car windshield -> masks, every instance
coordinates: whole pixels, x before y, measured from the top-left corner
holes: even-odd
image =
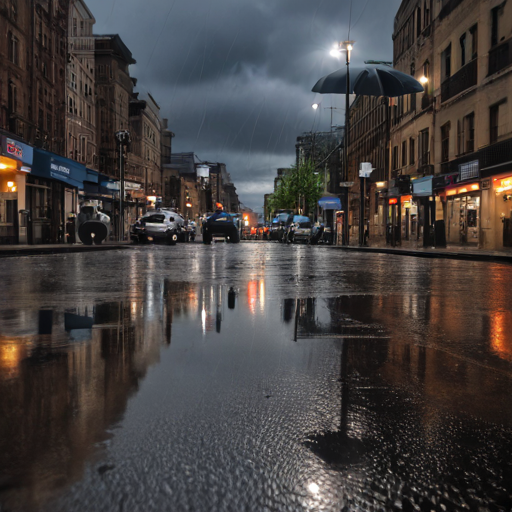
[[[165,215],[161,214],[153,214],[143,218],[143,221],[147,223],[164,223],[165,217]]]

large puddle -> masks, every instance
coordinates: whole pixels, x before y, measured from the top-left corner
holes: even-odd
[[[51,282],[58,291],[50,292],[39,281],[16,287],[14,266],[0,305],[0,510],[340,510],[406,510],[511,509],[512,467],[507,455],[512,447],[512,400],[509,393],[512,373],[512,314],[501,306],[508,296],[509,279],[495,270],[495,287],[481,299],[468,295],[465,268],[443,262],[423,271],[416,284],[379,286],[367,294],[368,278],[382,283],[382,258],[377,258],[370,274],[358,284],[350,273],[325,291],[324,268],[336,261],[354,269],[358,263],[331,251],[328,260],[310,261],[310,252],[300,249],[289,273],[278,273],[273,263],[283,255],[270,245],[250,256],[245,249],[227,256],[217,247],[189,261],[185,252],[177,270],[159,271],[167,265],[168,253],[155,251],[151,261],[125,254],[124,268],[142,270],[124,277],[120,286],[113,261],[111,276],[99,265],[103,281],[87,283],[82,255],[55,262],[34,259],[34,269],[60,269],[61,275],[45,272],[43,282]],[[452,274],[452,293],[445,292],[437,277]],[[210,258],[214,249],[226,258],[221,265]],[[28,272],[25,258],[18,279]],[[75,272],[78,279],[71,285],[67,279]],[[404,270],[413,275],[414,269],[409,262]]]

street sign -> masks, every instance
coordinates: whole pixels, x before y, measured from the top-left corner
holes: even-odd
[[[371,173],[374,169],[372,168],[372,164],[368,162],[363,162],[365,163],[360,163],[359,176],[361,178],[369,178],[371,174]]]
[[[340,187],[344,187],[351,188],[354,184],[354,182],[340,182]]]

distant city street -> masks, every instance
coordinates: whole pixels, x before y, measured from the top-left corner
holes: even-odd
[[[122,250],[2,258],[3,279],[0,300],[0,512],[179,511],[507,511],[512,509],[512,311],[512,278],[509,264],[343,251],[331,247],[243,241],[238,244],[223,243],[131,246]]]

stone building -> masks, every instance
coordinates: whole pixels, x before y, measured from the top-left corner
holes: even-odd
[[[95,38],[93,34],[94,17],[83,0],[71,0],[69,12],[68,60],[67,71],[66,131],[66,156],[84,164],[91,169],[97,170],[99,161],[97,146],[95,94],[96,94],[94,69],[95,69]]]
[[[97,101],[96,105],[97,135],[99,154],[99,170],[108,176],[119,179],[120,175],[119,168],[119,159],[117,143],[115,135],[118,131],[130,129],[129,116],[129,106],[132,95],[135,80],[130,77],[129,70],[129,65],[135,63],[131,53],[117,34],[115,35],[95,35],[95,68]]]
[[[0,45],[0,54],[2,61],[0,72],[0,127],[19,137],[28,143],[61,154],[65,151],[64,136],[66,51],[68,1],[60,0],[41,0],[37,1],[17,0],[3,0],[0,4],[0,29],[4,36]]]
[[[125,162],[130,148],[119,144],[116,133],[120,131],[130,131],[129,114],[130,102],[136,80],[131,78],[129,72],[129,65],[136,62],[118,34],[114,35],[95,35],[95,62],[96,112],[97,142],[99,158],[99,171],[109,178],[120,179],[120,149],[123,153],[123,158]],[[107,202],[103,205],[111,217],[114,239],[121,239],[125,237],[130,223],[137,214],[133,209],[134,205],[124,201],[123,212],[124,225],[120,227],[119,214],[119,193],[113,194],[112,201]]]
[[[161,158],[161,121],[159,115],[159,106],[149,93],[145,99],[140,98],[140,93],[134,93],[129,105],[129,115],[131,142],[130,151],[127,156],[125,179],[129,181],[128,185],[131,189],[131,199],[137,199],[148,195],[148,201],[154,205],[163,194]]]
[[[349,216],[350,238],[354,241],[359,239],[359,230],[361,226],[369,231],[369,237],[372,242],[380,242],[385,239],[386,214],[384,193],[389,177],[389,107],[387,98],[368,96],[358,96],[351,106],[350,111],[349,163],[348,181],[355,183],[349,192]],[[371,163],[373,169],[370,180],[366,180],[365,190],[364,217],[361,224],[361,191],[359,173],[359,165],[364,162]]]
[[[435,32],[435,53],[437,61],[434,70],[434,81],[436,101],[435,173],[448,177],[447,184],[437,194],[437,218],[444,220],[447,243],[473,245],[487,249],[500,249],[512,246],[512,203],[510,197],[512,174],[512,3],[494,0],[466,0],[462,2],[444,2],[437,18],[439,22]]]
[[[434,125],[435,115],[433,71],[434,67],[434,22],[432,0],[424,1],[403,1],[396,16],[393,38],[394,48],[393,64],[396,69],[413,76],[422,83],[426,92],[391,99],[390,104],[391,128],[390,180],[388,192],[388,200],[387,222],[392,230],[392,244],[399,243],[403,240],[423,240],[426,246],[430,244],[430,228],[434,206],[432,194],[424,194],[418,191],[413,197],[411,193],[411,180],[426,178],[427,183],[434,173]]]
[[[426,93],[395,101],[392,108],[391,150],[391,172],[396,181],[393,192],[388,192],[389,205],[400,239],[411,237],[422,239],[424,245],[462,244],[494,249],[512,246],[512,210],[509,206],[508,191],[512,189],[512,109],[510,95],[512,88],[512,5],[498,0],[444,0],[440,2],[404,0],[395,18],[394,41],[394,64],[397,69],[410,73],[425,84]]]
[[[31,7],[32,2],[28,0],[3,0],[0,4],[2,8],[0,15],[0,32],[5,36],[0,39],[0,56],[2,63],[0,70],[0,127],[28,141],[31,135],[35,135],[32,117],[32,105],[31,101],[32,91],[30,84],[32,61],[31,54],[33,49],[31,23],[33,15]]]

